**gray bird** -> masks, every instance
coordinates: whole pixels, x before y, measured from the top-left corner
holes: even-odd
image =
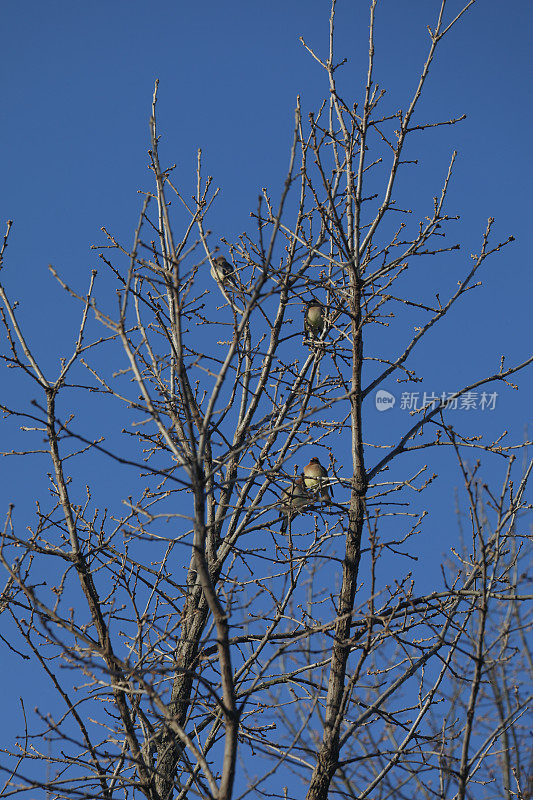
[[[326,503],[331,502],[328,473],[317,457],[313,457],[310,461],[304,468],[303,472],[305,488],[311,492],[314,497]]]
[[[325,319],[324,306],[318,301],[312,300],[307,303],[304,314],[304,339],[313,341],[319,338],[325,326]]]
[[[212,260],[211,274],[213,278],[218,284],[236,291],[238,288],[236,280],[234,267],[227,261],[223,255],[221,255]]]
[[[285,533],[287,529],[290,520],[300,512],[305,506],[309,504],[310,499],[305,487],[303,477],[297,477],[288,488],[282,491],[280,502],[280,509],[283,517],[280,529],[281,533]]]
[[[229,293],[240,292],[240,290],[236,280],[234,267],[228,262],[222,254],[213,259],[211,269],[211,275],[218,285],[223,295],[227,301],[236,312],[242,314],[243,312],[235,304]]]

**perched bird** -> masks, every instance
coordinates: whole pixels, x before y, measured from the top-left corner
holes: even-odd
[[[233,289],[238,289],[235,277],[235,272],[233,266],[227,261],[223,255],[221,255],[212,260],[211,275],[218,283]]]
[[[225,298],[235,311],[242,314],[242,312],[234,303],[228,293],[240,291],[236,280],[234,267],[228,262],[222,254],[213,259],[211,269],[211,275],[218,285]]]
[[[305,488],[310,491],[315,498],[327,503],[331,501],[328,475],[327,471],[316,456],[310,460],[310,462],[304,468],[303,472]]]
[[[310,499],[305,487],[303,477],[297,477],[288,488],[282,491],[280,502],[280,509],[283,517],[280,531],[285,534],[290,520],[304,508],[310,501]]]
[[[319,338],[320,335],[324,329],[325,323],[325,315],[323,305],[318,301],[312,300],[307,303],[304,314],[304,339],[313,341]]]

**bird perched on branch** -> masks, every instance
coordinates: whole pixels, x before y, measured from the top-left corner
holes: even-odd
[[[313,341],[319,338],[325,326],[325,314],[323,305],[318,301],[312,300],[307,303],[304,313],[304,340],[309,340]]]
[[[211,275],[218,285],[227,302],[231,305],[233,309],[242,314],[242,311],[236,307],[228,292],[240,292],[239,287],[236,280],[234,267],[227,261],[223,255],[221,255],[212,260]]]
[[[226,285],[230,288],[234,289],[238,288],[235,277],[235,271],[233,266],[227,261],[223,255],[220,255],[213,259],[211,270],[211,275],[219,284]]]
[[[317,457],[313,457],[310,461],[304,468],[303,472],[305,488],[311,492],[314,497],[326,503],[331,502],[328,473]]]
[[[304,508],[311,501],[305,487],[303,478],[299,477],[294,479],[291,485],[282,491],[280,502],[280,509],[283,517],[280,531],[285,534],[290,520]]]

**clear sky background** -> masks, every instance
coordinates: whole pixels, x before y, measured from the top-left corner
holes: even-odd
[[[316,110],[328,90],[323,72],[297,40],[301,36],[322,55],[327,51],[329,4],[326,0],[247,0],[146,3],[138,0],[92,0],[88,3],[52,0],[3,0],[0,11],[2,92],[0,230],[8,219],[15,220],[2,276],[12,298],[16,297],[28,336],[47,365],[56,367],[59,356],[71,351],[80,309],[65,300],[46,269],[50,263],[78,290],[86,292],[91,268],[100,267],[92,244],[104,243],[103,224],[125,243],[131,243],[142,199],[137,191],[153,187],[148,165],[148,125],[154,80],[159,77],[159,125],[163,163],[178,163],[174,178],[189,195],[194,189],[197,147],[203,149],[205,169],[222,189],[209,223],[216,240],[222,236],[231,241],[250,226],[249,214],[263,185],[276,197],[286,171],[296,95],[300,93],[305,113]],[[418,121],[434,121],[468,114],[466,122],[420,135],[420,165],[405,177],[405,196],[414,209],[423,207],[439,190],[453,148],[459,151],[447,209],[462,216],[455,233],[464,246],[454,263],[453,282],[466,270],[469,252],[478,252],[487,217],[495,216],[494,237],[503,241],[511,233],[517,241],[487,263],[482,274],[484,287],[455,309],[443,331],[437,330],[420,356],[425,378],[423,389],[451,392],[468,379],[497,371],[502,353],[509,364],[525,359],[531,351],[531,56],[532,4],[527,0],[479,0],[440,47]],[[381,0],[376,15],[376,79],[387,91],[388,109],[406,107],[429,45],[426,24],[434,25],[438,3],[433,0]],[[368,17],[366,1],[338,0],[337,54],[349,58],[341,79],[347,96],[359,98],[366,78]],[[518,440],[530,415],[533,386],[531,372],[520,379],[521,391],[502,390],[494,414],[476,418],[474,427],[497,432],[507,427]],[[28,473],[21,461],[3,459],[0,485],[1,513],[13,499],[21,503],[28,495]],[[22,664],[18,685],[2,683],[7,718],[20,720],[17,695],[30,691]],[[0,367],[3,401],[29,400],[29,385],[7,383],[11,373]],[[384,416],[369,406],[368,425],[373,429],[405,423],[398,407]],[[435,503],[450,506],[452,484],[435,492]],[[7,426],[2,448],[15,445],[16,428]],[[0,654],[5,665],[15,663],[6,652]],[[449,14],[460,5],[451,0]],[[38,704],[38,697],[30,697],[29,706]]]

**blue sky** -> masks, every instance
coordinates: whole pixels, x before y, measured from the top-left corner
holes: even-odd
[[[0,220],[14,219],[5,280],[38,326],[43,351],[53,351],[70,329],[67,309],[45,322],[33,313],[45,297],[61,298],[46,272],[50,262],[81,290],[97,258],[89,245],[103,242],[102,224],[129,242],[141,203],[137,191],[151,186],[147,168],[148,120],[154,78],[160,78],[159,120],[163,160],[177,163],[176,180],[192,192],[197,148],[203,149],[205,168],[222,190],[210,221],[215,233],[231,240],[249,225],[249,214],[263,185],[275,192],[284,174],[296,94],[300,92],[305,111],[315,109],[326,89],[322,71],[297,41],[300,34],[320,52],[326,52],[328,3],[314,0],[269,3],[159,2],[156,14],[145,2],[6,2],[2,3],[2,187]],[[462,216],[458,232],[468,249],[475,250],[488,215],[496,217],[495,235],[503,239],[512,232],[518,242],[488,266],[482,308],[469,309],[459,328],[465,344],[476,339],[476,351],[513,347],[525,353],[529,336],[529,301],[525,286],[530,276],[528,248],[530,163],[527,158],[531,125],[527,80],[531,65],[528,33],[533,11],[529,3],[478,2],[443,44],[421,109],[428,120],[469,114],[466,122],[426,134],[421,169],[408,180],[412,195],[420,188],[428,196],[437,190],[453,147],[459,151],[449,208]],[[377,7],[376,80],[386,87],[392,110],[405,103],[427,47],[426,24],[433,19],[426,0],[401,3],[385,0]],[[337,51],[350,59],[342,74],[345,88],[360,92],[367,64],[365,3],[338,3]],[[496,323],[504,314],[505,331]]]
[[[93,0],[89,3],[49,0],[3,1],[1,67],[2,92],[0,230],[8,218],[15,221],[2,276],[11,296],[20,301],[20,314],[31,342],[50,368],[71,345],[80,312],[54,284],[46,268],[52,263],[68,282],[85,292],[90,271],[99,261],[91,245],[104,242],[103,225],[127,243],[131,242],[141,203],[138,191],[152,187],[148,168],[148,123],[154,80],[159,77],[159,123],[162,161],[177,164],[175,179],[189,195],[194,187],[197,147],[203,148],[205,169],[222,189],[209,223],[216,236],[233,240],[250,225],[249,214],[263,185],[276,196],[286,171],[296,94],[301,94],[304,111],[315,110],[328,90],[321,70],[297,41],[300,35],[321,53],[326,53],[329,4],[326,0],[254,0],[145,3],[134,0]],[[454,311],[445,330],[435,332],[420,357],[428,390],[455,390],[457,383],[497,369],[502,352],[509,363],[527,358],[531,350],[530,144],[533,121],[530,102],[532,5],[524,0],[479,0],[442,45],[420,111],[426,122],[468,114],[461,124],[420,135],[421,165],[405,178],[405,193],[415,209],[439,190],[453,148],[459,153],[448,203],[449,212],[460,214],[456,238],[464,243],[462,255],[442,281],[450,287],[461,273],[470,252],[477,252],[487,217],[495,216],[495,238],[503,240],[512,233],[517,241],[485,265],[483,289]],[[428,40],[426,25],[434,23],[436,3],[425,0],[382,0],[376,14],[376,80],[386,88],[391,110],[405,106],[425,56]],[[367,72],[367,3],[338,0],[337,53],[350,59],[341,77],[345,91],[359,97]],[[531,372],[521,378],[521,392],[503,391],[501,403],[483,425],[496,432],[507,426],[519,440],[531,410]],[[27,471],[12,459],[3,480],[2,505],[25,496]],[[22,384],[7,384],[10,374],[0,367],[3,397],[29,399]],[[369,426],[401,424],[398,406],[386,417],[369,408]],[[444,506],[451,498],[443,493],[435,497]],[[459,4],[450,0],[450,14]],[[9,427],[7,441],[16,435]]]

